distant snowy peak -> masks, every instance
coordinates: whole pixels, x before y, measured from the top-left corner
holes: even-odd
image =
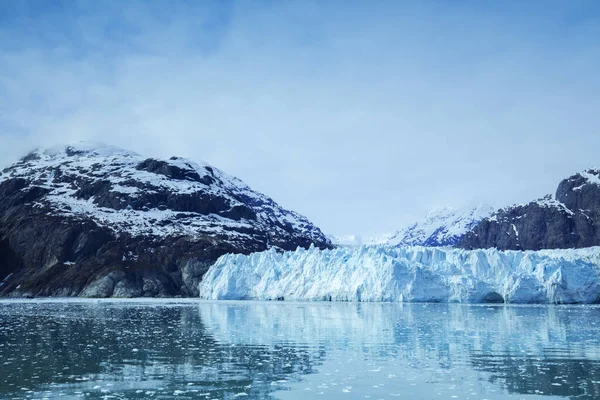
[[[332,235],[328,236],[332,243],[337,246],[359,246],[366,245],[368,246],[385,244],[394,234],[388,233],[378,235],[372,236],[346,235],[338,236]]]
[[[253,190],[240,180],[206,163],[199,163],[176,157],[166,160],[144,157],[134,152],[99,143],[83,142],[74,144],[36,150],[0,173],[0,183],[13,180],[28,189],[34,187],[44,195],[34,203],[40,207],[48,207],[50,213],[68,217],[89,219],[118,233],[127,233],[133,236],[211,236],[234,241],[256,240],[258,236],[271,245],[286,243],[287,239],[301,237],[303,242],[329,243],[321,231],[303,216],[281,207],[270,198]]]
[[[442,246],[453,246],[457,244],[464,235],[483,219],[493,215],[494,209],[488,205],[479,205],[475,207],[466,209],[442,208],[433,210],[426,215],[425,219],[397,232],[385,243],[393,246],[404,245],[413,246],[417,245],[437,247]]]

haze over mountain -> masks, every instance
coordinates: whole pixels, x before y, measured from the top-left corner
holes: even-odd
[[[597,150],[600,146],[600,86],[598,41],[600,26],[598,1],[392,1],[364,2],[182,1],[4,1],[0,16],[0,165],[7,166],[31,149],[82,140],[103,141],[163,160],[175,154],[197,162],[207,160],[311,219],[329,234],[370,236],[408,226],[434,207],[459,206],[475,201],[499,207],[538,198],[554,190],[556,182],[570,174],[597,165]]]

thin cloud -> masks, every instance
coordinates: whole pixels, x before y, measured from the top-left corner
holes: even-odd
[[[598,12],[560,3],[542,9],[517,2],[489,10],[470,3],[452,7],[429,1],[406,7],[390,1],[375,4],[344,2],[345,7],[310,2],[177,4],[173,9],[170,2],[103,2],[102,8],[87,1],[57,9],[38,10],[39,2],[24,2],[30,7],[5,13],[0,33],[0,141],[0,163],[7,164],[32,147],[76,140],[100,140],[154,156],[177,155],[211,162],[289,207],[305,214],[327,232],[368,234],[395,230],[433,207],[484,201],[498,206],[525,201],[552,191],[561,177],[599,163],[596,152],[600,145],[599,80],[594,68],[600,60],[595,38],[600,32]]]

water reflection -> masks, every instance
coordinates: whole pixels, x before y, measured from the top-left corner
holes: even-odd
[[[600,397],[600,308],[588,306],[557,307],[553,306],[472,306],[452,304],[375,304],[254,302],[130,301],[4,302],[0,303],[0,398],[189,398],[228,399],[236,397],[255,398],[307,398],[320,396],[347,398],[370,396],[374,398],[504,398],[512,393],[521,398],[565,398],[592,399]]]

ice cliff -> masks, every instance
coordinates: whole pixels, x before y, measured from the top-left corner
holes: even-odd
[[[308,300],[313,301],[339,301],[448,302],[482,303],[493,302],[520,303],[597,303],[600,299],[600,247],[581,249],[526,251],[471,250],[417,247],[364,246],[356,248],[340,248],[331,250],[305,249],[281,253],[274,250],[246,255],[224,255],[210,268],[199,285],[200,296],[207,299]]]

